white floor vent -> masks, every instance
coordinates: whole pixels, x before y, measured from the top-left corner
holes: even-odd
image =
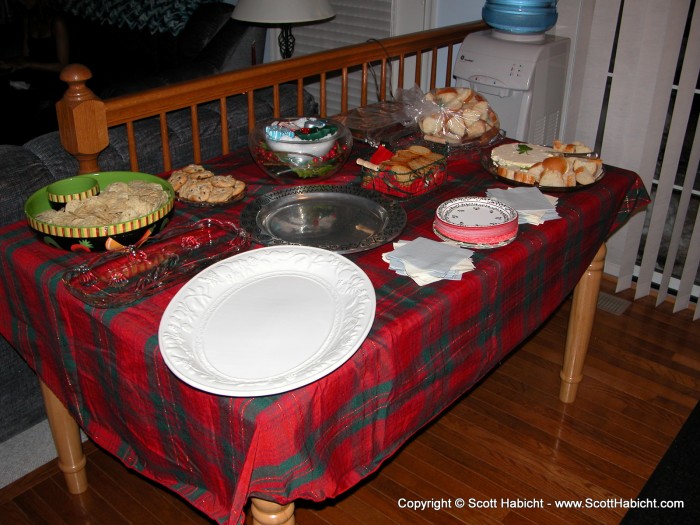
[[[631,305],[630,301],[626,300],[604,292],[600,292],[597,304],[597,307],[601,310],[616,315],[622,315],[627,309]]]

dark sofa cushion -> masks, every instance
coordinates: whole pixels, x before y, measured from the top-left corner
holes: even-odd
[[[197,63],[210,65],[217,71],[223,72],[246,68],[256,64],[262,63],[267,29],[263,27],[253,27],[234,20],[229,19],[207,46],[202,51],[196,58]]]
[[[0,423],[0,443],[10,438],[45,419],[45,414],[36,376],[26,363],[4,338],[0,337]],[[0,224],[8,224],[24,219],[24,203],[31,194],[54,181],[52,174],[44,165],[40,158],[21,146],[11,145],[0,145],[0,159],[3,159],[0,175]]]
[[[0,145],[0,158],[4,159],[2,172],[0,172],[0,224],[6,224],[20,220],[24,218],[24,204],[27,198],[35,191],[49,184],[55,180],[40,158],[21,146],[11,145]]]
[[[188,20],[185,26],[178,36],[178,51],[181,58],[185,60],[191,60],[197,57],[230,18],[234,8],[231,4],[227,4],[222,2],[203,3],[198,6]]]
[[[58,130],[34,138],[25,143],[23,147],[38,157],[44,166],[51,174],[54,180],[58,180],[72,176],[77,174],[79,166],[76,158],[71,155],[62,147]]]

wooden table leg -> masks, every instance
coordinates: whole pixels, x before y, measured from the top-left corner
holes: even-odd
[[[43,395],[47,415],[58,457],[58,464],[60,469],[64,474],[65,479],[69,492],[73,494],[80,494],[86,491],[88,486],[85,468],[86,464],[86,459],[83,452],[79,426],[62,403],[46,385],[43,381],[40,381],[41,389]]]
[[[560,400],[566,403],[572,403],[575,399],[578,386],[583,377],[582,372],[593,325],[606,253],[606,247],[603,243],[574,290],[573,301],[568,324],[563,366],[560,375],[561,379]]]
[[[251,512],[254,525],[295,525],[294,503],[290,503],[286,505],[281,505],[277,503],[253,497],[251,500]]]

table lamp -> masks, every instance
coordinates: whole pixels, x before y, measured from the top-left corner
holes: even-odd
[[[283,58],[290,58],[293,53],[295,40],[291,30],[292,25],[296,25],[325,20],[333,17],[334,13],[328,0],[239,0],[233,11],[232,18],[241,21],[282,27],[278,40],[281,54]]]

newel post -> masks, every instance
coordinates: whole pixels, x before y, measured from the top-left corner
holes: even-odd
[[[68,88],[61,100],[56,103],[56,109],[62,146],[79,161],[79,174],[100,172],[97,160],[98,154],[109,145],[109,141],[104,102],[91,91],[85,83],[93,76],[88,68],[79,64],[70,64],[63,69],[60,74],[60,79],[68,84]]]

